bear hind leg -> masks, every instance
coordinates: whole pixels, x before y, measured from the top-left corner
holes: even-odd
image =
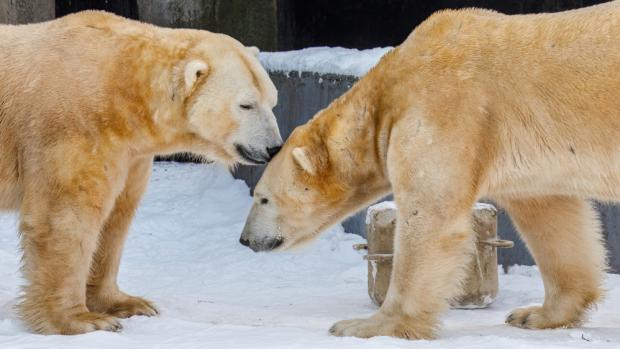
[[[532,253],[541,273],[545,289],[545,298],[542,306],[538,306],[516,309],[506,318],[506,323],[521,328],[540,329],[577,326],[582,323],[587,310],[600,300],[602,293],[601,285],[606,265],[606,254],[601,238],[600,224],[596,213],[590,202],[582,199],[556,196],[540,198],[512,200],[503,203],[524,240]]]

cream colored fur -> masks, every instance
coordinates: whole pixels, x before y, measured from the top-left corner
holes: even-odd
[[[368,337],[385,335],[408,338],[433,338],[437,332],[440,314],[446,309],[446,300],[458,294],[474,239],[470,226],[470,211],[477,199],[494,199],[510,213],[542,272],[545,288],[544,305],[515,310],[507,319],[508,324],[524,328],[539,329],[580,325],[587,310],[602,298],[601,282],[606,264],[598,219],[589,199],[620,201],[620,0],[601,5],[557,14],[509,16],[478,9],[438,12],[414,30],[406,41],[383,58],[378,65],[345,94],[307,124],[295,130],[277,157],[269,164],[255,191],[255,201],[241,239],[255,250],[286,249],[305,241],[391,191],[399,207],[393,273],[386,301],[371,318],[337,322],[330,330],[334,335]]]
[[[154,154],[167,154],[179,151],[190,151],[230,165],[238,161],[248,162],[237,150],[240,145],[263,157],[267,148],[279,145],[281,140],[271,108],[276,104],[276,90],[251,50],[229,37],[204,31],[163,29],[101,12],[84,12],[45,23],[21,26],[0,26],[0,210],[19,210],[23,253],[24,292],[18,311],[28,327],[37,332],[48,334],[78,334],[98,329],[115,330],[121,328],[117,318],[135,315],[155,315],[157,311],[150,301],[128,295],[119,290],[116,281],[123,243],[132,217],[148,181]]]

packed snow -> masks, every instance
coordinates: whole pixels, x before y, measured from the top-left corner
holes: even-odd
[[[392,210],[396,210],[397,208],[396,203],[393,201],[383,201],[378,203],[377,203],[367,208],[365,221],[367,225],[368,224],[372,221],[372,217],[377,213],[381,211]]]
[[[450,310],[444,317],[444,329],[439,340],[414,342],[388,337],[365,339],[332,337],[326,331],[337,320],[370,316],[376,310],[367,294],[367,266],[361,253],[352,249],[353,244],[365,242],[361,237],[344,233],[340,226],[330,230],[315,243],[298,251],[282,253],[255,253],[237,242],[251,202],[248,188],[243,182],[233,179],[225,169],[212,165],[157,163],[150,185],[130,232],[120,273],[120,287],[126,291],[152,299],[159,307],[162,315],[154,318],[137,317],[121,321],[124,327],[122,333],[97,332],[76,336],[43,336],[29,333],[16,317],[13,309],[20,285],[18,240],[15,214],[0,214],[0,348],[259,348],[489,348],[620,348],[620,276],[610,274],[607,280],[608,296],[584,328],[541,331],[520,330],[503,324],[504,318],[511,308],[543,302],[543,290],[539,272],[534,267],[513,267],[507,275],[500,275],[500,295],[489,308],[476,310]]]
[[[392,49],[391,47],[367,49],[366,50],[350,49],[338,47],[312,47],[294,51],[270,52],[263,52],[259,53],[259,59],[263,66],[269,71],[273,71],[290,72],[294,71],[303,72],[314,72],[328,74],[350,75],[360,77],[367,73],[380,59],[387,52]]]
[[[377,212],[387,210],[396,210],[397,208],[395,201],[382,201],[371,206],[367,208],[366,215],[366,224],[370,223],[373,215]],[[497,208],[493,205],[488,203],[482,202],[478,202],[474,205],[474,209],[479,210],[489,210],[497,212]]]

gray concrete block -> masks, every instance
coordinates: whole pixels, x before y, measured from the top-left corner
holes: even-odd
[[[55,15],[55,0],[0,0],[0,23],[15,24],[23,24],[40,22],[53,19]]]
[[[140,20],[162,26],[170,27],[203,29],[215,32],[224,33],[233,37],[249,46],[257,46],[262,50],[276,50],[278,46],[278,17],[277,0],[228,0],[224,1],[214,0],[138,0],[138,11]]]

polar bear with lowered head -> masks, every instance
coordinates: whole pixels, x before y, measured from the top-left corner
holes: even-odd
[[[0,26],[0,210],[19,210],[23,254],[24,294],[18,308],[25,323],[34,331],[47,334],[77,334],[99,329],[116,330],[120,328],[118,318],[140,315],[154,315],[158,312],[151,302],[122,292],[116,282],[121,253],[128,227],[148,180],[154,155],[188,151],[230,165],[238,162],[251,164],[268,162],[282,143],[272,109],[276,103],[277,91],[256,58],[256,49],[247,48],[228,36],[197,30],[166,29],[125,19],[102,12],[83,12],[45,23],[19,26]]]
[[[339,322],[331,328],[333,335],[367,337],[386,335],[409,338],[429,338],[435,336],[440,314],[446,307],[446,300],[457,295],[475,238],[470,225],[471,209],[478,198],[491,198],[505,208],[511,216],[540,268],[545,287],[544,305],[516,309],[505,319],[508,324],[532,330],[580,325],[587,310],[602,298],[601,282],[606,262],[598,218],[589,198],[620,202],[620,1],[556,14],[509,16],[477,9],[438,12],[418,27],[404,43],[385,56],[364,78],[307,124],[296,129],[264,173],[255,190],[255,200],[240,241],[255,250],[287,249],[307,240],[361,208],[393,191],[398,208],[392,278],[385,302],[373,317]]]

